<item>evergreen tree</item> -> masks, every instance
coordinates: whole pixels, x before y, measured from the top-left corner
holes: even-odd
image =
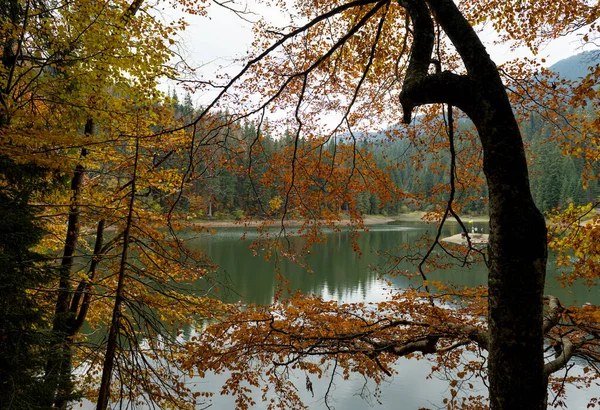
[[[0,179],[3,183],[0,190],[0,408],[25,410],[46,408],[40,403],[47,403],[47,395],[42,378],[46,361],[47,326],[41,312],[40,301],[44,296],[36,293],[48,280],[48,275],[41,255],[30,250],[41,240],[43,230],[35,223],[35,212],[30,203],[31,194],[39,187],[39,170],[29,165],[16,165],[5,157],[0,157]]]

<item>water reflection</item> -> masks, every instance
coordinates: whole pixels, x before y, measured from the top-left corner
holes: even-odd
[[[372,302],[383,300],[391,290],[386,281],[391,280],[393,288],[404,288],[418,283],[401,276],[383,280],[373,268],[384,262],[377,254],[378,250],[394,248],[407,243],[410,250],[423,235],[435,235],[436,226],[417,222],[375,226],[359,238],[358,243],[363,252],[361,257],[352,250],[350,233],[344,231],[329,234],[326,242],[315,247],[307,260],[314,273],[308,273],[298,265],[285,261],[278,263],[282,273],[288,279],[291,289],[298,289],[306,293],[314,293],[328,299],[349,302],[367,301]],[[447,381],[426,378],[431,369],[426,359],[422,361],[399,359],[395,369],[399,373],[381,386],[381,392],[374,396],[375,387],[354,374],[349,381],[334,377],[333,404],[337,409],[363,409],[372,405],[382,409],[405,408],[409,409],[442,407],[442,395],[448,388]],[[250,240],[240,240],[243,231],[239,229],[225,229],[215,235],[203,237],[192,242],[193,247],[208,253],[222,268],[222,274],[236,292],[227,292],[221,288],[219,295],[223,300],[265,304],[272,302],[277,286],[274,270],[275,263],[253,255],[249,248]],[[448,281],[467,286],[486,285],[487,273],[484,264],[475,264],[468,267],[456,266],[449,270],[431,272],[429,279]],[[565,304],[590,302],[600,304],[600,296],[578,283],[570,289],[561,288],[554,279],[556,271],[550,262],[546,291],[560,298]],[[327,408],[322,398],[328,387],[328,378],[313,382],[315,398],[303,391],[304,375],[295,375],[298,379],[297,386],[310,409],[322,409]],[[590,398],[600,393],[597,389],[582,390],[569,389],[569,407],[574,409],[585,408]],[[199,390],[219,391],[224,376],[220,375],[195,381]],[[227,409],[235,407],[233,398],[225,396],[214,396],[213,401],[214,408]],[[458,234],[461,230],[458,224],[448,223],[441,237]],[[480,232],[487,232],[487,224],[475,223],[474,227]],[[485,388],[475,382],[475,394],[485,394]],[[401,269],[410,269],[412,265],[406,264]],[[260,403],[260,394],[255,399]]]
[[[327,234],[327,242],[316,245],[306,259],[314,273],[309,273],[297,264],[284,260],[277,265],[288,280],[290,289],[320,295],[326,298],[342,301],[377,301],[389,290],[373,268],[383,265],[386,259],[376,255],[379,250],[390,249],[406,244],[412,250],[423,235],[434,236],[436,226],[418,222],[405,222],[400,225],[382,225],[374,226],[360,236],[358,243],[362,251],[362,257],[353,251],[351,245],[351,235],[346,231]],[[251,232],[247,240],[239,240],[243,233],[241,228],[222,229],[215,235],[208,235],[190,241],[189,245],[208,254],[221,268],[221,279],[230,284],[232,291],[223,286],[216,295],[227,301],[238,301],[265,304],[272,302],[277,286],[274,261],[265,261],[263,256],[253,256],[249,246],[253,238]],[[458,263],[450,269],[435,271],[427,275],[430,280],[451,281],[459,285],[470,286],[486,285],[487,281],[486,267],[481,263],[461,267]],[[568,289],[562,288],[554,278],[557,274],[550,254],[546,292],[557,296],[566,304],[591,302],[600,305],[600,295],[579,283]],[[390,279],[395,287],[400,288],[419,284],[404,277],[395,277]],[[461,231],[457,223],[447,223],[442,233],[442,237],[453,235]],[[488,231],[485,223],[474,223],[479,232]],[[414,271],[414,266],[406,262],[397,268]],[[292,241],[302,241],[296,237]]]

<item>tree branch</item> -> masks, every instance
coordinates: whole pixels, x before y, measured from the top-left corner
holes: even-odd
[[[494,62],[490,58],[484,45],[471,25],[457,8],[456,4],[451,0],[426,0],[429,7],[436,20],[442,27],[444,31],[448,36],[460,55],[470,77],[478,81],[487,78],[490,72],[497,72],[497,68]],[[484,56],[488,58],[481,58]]]
[[[562,351],[558,357],[554,360],[544,365],[544,373],[545,377],[549,377],[553,373],[563,368],[569,361],[572,357],[575,351],[574,345],[568,337],[561,337]]]
[[[410,82],[406,79],[400,95],[400,102],[402,106],[404,115],[403,122],[407,124],[411,122],[413,109],[422,105],[438,103],[446,103],[459,108],[470,116],[478,99],[475,86],[468,76],[455,74],[449,71],[442,71],[444,72],[419,77],[413,76]]]
[[[476,99],[475,88],[467,76],[455,74],[447,71],[428,74],[429,66],[433,63],[432,56],[435,38],[434,25],[428,8],[424,1],[406,0],[399,0],[399,4],[406,8],[414,27],[413,41],[409,63],[400,95],[400,102],[402,106],[404,115],[403,122],[407,124],[411,122],[413,109],[421,105],[437,103],[446,103],[457,107],[469,114]]]
[[[548,295],[543,298],[549,301],[549,310],[548,314],[544,317],[543,326],[543,333],[545,334],[555,326],[559,323],[560,317],[564,309],[559,300],[559,299],[551,295]]]
[[[429,336],[422,340],[411,342],[398,346],[394,346],[389,349],[390,352],[398,356],[404,356],[408,354],[416,352],[420,352],[424,354],[435,353],[437,352],[437,343],[440,337],[434,336]]]
[[[417,82],[426,76],[431,62],[431,58],[434,46],[435,35],[433,22],[425,2],[417,0],[398,0],[399,4],[406,9],[414,26],[413,41],[409,63],[404,81],[404,85],[411,84]]]

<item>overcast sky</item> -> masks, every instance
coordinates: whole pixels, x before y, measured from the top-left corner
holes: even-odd
[[[221,7],[212,5],[209,10],[209,17],[193,16],[185,16],[190,25],[187,30],[181,34],[179,45],[181,54],[189,64],[199,68],[197,72],[208,78],[224,67],[231,74],[235,73],[239,66],[233,66],[233,59],[245,56],[252,39],[251,23],[245,21],[230,11]],[[583,51],[578,35],[574,34],[570,36],[561,38],[543,47],[537,57],[546,59],[545,65],[549,66],[560,60],[579,53]],[[531,56],[530,52],[524,48],[514,51],[507,45],[495,45],[492,31],[485,29],[482,38],[493,60],[498,64],[517,57]],[[261,16],[266,17],[268,21],[283,22],[284,18],[277,10],[260,5],[252,4],[250,9],[258,14],[248,17],[255,21]],[[192,96],[194,101],[201,104],[207,102],[209,95],[196,94]]]

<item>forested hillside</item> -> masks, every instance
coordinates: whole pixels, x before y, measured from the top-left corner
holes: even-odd
[[[577,81],[587,76],[589,72],[589,67],[597,65],[600,61],[600,53],[597,51],[591,51],[583,52],[561,60],[550,66],[550,70],[551,70],[559,74],[562,78],[573,81]]]
[[[388,173],[395,186],[407,195],[400,201],[383,201],[378,193],[363,192],[359,194],[359,205],[362,213],[376,215],[394,215],[411,211],[429,211],[435,207],[432,197],[443,201],[448,178],[449,153],[441,151],[437,154],[419,152],[401,132],[408,132],[399,128],[394,128],[355,136],[346,135],[329,141],[329,148],[345,144],[356,144],[363,151],[373,155],[374,163],[379,169]],[[276,187],[264,187],[258,192],[259,181],[267,171],[265,160],[263,165],[253,164],[254,181],[243,171],[248,165],[248,148],[257,133],[255,125],[249,122],[234,125],[229,131],[232,135],[226,141],[219,158],[198,163],[199,171],[204,177],[202,182],[198,182],[189,196],[191,202],[189,208],[192,217],[224,219],[234,218],[240,220],[245,216],[263,212],[259,203],[278,202]],[[592,202],[600,196],[600,184],[596,182],[585,182],[582,176],[585,162],[584,158],[564,154],[555,137],[570,125],[565,121],[556,121],[543,114],[533,112],[519,120],[528,150],[532,192],[537,206],[544,212],[570,204],[581,205]],[[576,81],[587,74],[589,66],[593,66],[598,57],[597,53],[588,52],[564,59],[551,66],[550,70],[558,74],[557,80]],[[465,188],[461,192],[463,199],[463,212],[469,214],[482,214],[486,212],[487,190],[473,180],[462,181]],[[291,145],[293,138],[289,130],[281,135],[272,135],[268,127],[261,134],[261,157],[267,158]],[[174,92],[173,99],[177,116],[193,116],[194,108],[188,94],[180,104],[178,96]],[[461,119],[458,123],[458,135],[466,135],[463,144],[466,148],[475,130],[469,119]],[[432,130],[431,135],[423,135],[423,139],[435,139],[436,130]],[[569,107],[564,107],[559,117],[569,114]]]
[[[600,306],[560,300],[546,293],[548,255],[555,255],[563,287],[579,280],[589,286],[600,283],[599,169],[600,157],[600,66],[580,81],[581,71],[556,66],[567,78],[551,73],[538,59],[515,59],[497,67],[478,35],[478,27],[490,25],[506,46],[527,46],[534,57],[542,44],[587,28],[583,43],[599,43],[600,5],[585,0],[497,2],[484,0],[344,0],[246,1],[6,0],[0,12],[0,410],[76,409],[85,398],[98,410],[121,408],[197,409],[210,407],[213,394],[235,395],[236,408],[250,408],[260,396],[269,408],[305,408],[298,391],[304,385],[325,407],[334,378],[355,374],[378,385],[387,380],[400,356],[428,356],[434,369],[450,377],[443,402],[450,408],[504,410],[558,407],[567,398],[566,383],[585,389],[600,380]],[[282,266],[289,261],[309,271],[310,254],[336,233],[360,256],[359,236],[365,231],[363,214],[394,214],[421,209],[438,235],[377,250],[382,262],[376,299],[353,302],[294,292]],[[274,263],[272,297],[261,306],[222,298],[222,291],[237,292],[212,255],[213,227],[203,220],[219,218],[244,220],[245,231],[235,229],[253,253]],[[249,23],[254,37],[245,54],[206,74],[210,58],[191,64],[186,59],[183,32],[218,17],[219,11],[229,13],[237,25]],[[467,234],[461,246],[441,242],[445,221],[453,217],[476,213],[490,216],[488,247],[480,250]],[[431,271],[480,263],[487,268],[486,286],[471,287],[428,280]],[[167,95],[159,90],[165,80],[207,99],[202,107],[194,106],[191,95]],[[280,12],[284,20],[270,22],[254,14],[253,8]],[[489,392],[459,391],[470,379],[483,381]],[[575,358],[590,364],[576,376],[563,377]],[[225,48],[226,37],[211,32],[207,44]],[[204,380],[215,377],[223,388],[206,392]],[[226,248],[227,257],[242,265],[235,252]],[[196,239],[206,240],[207,248],[193,246]],[[257,283],[258,274],[243,279]]]

